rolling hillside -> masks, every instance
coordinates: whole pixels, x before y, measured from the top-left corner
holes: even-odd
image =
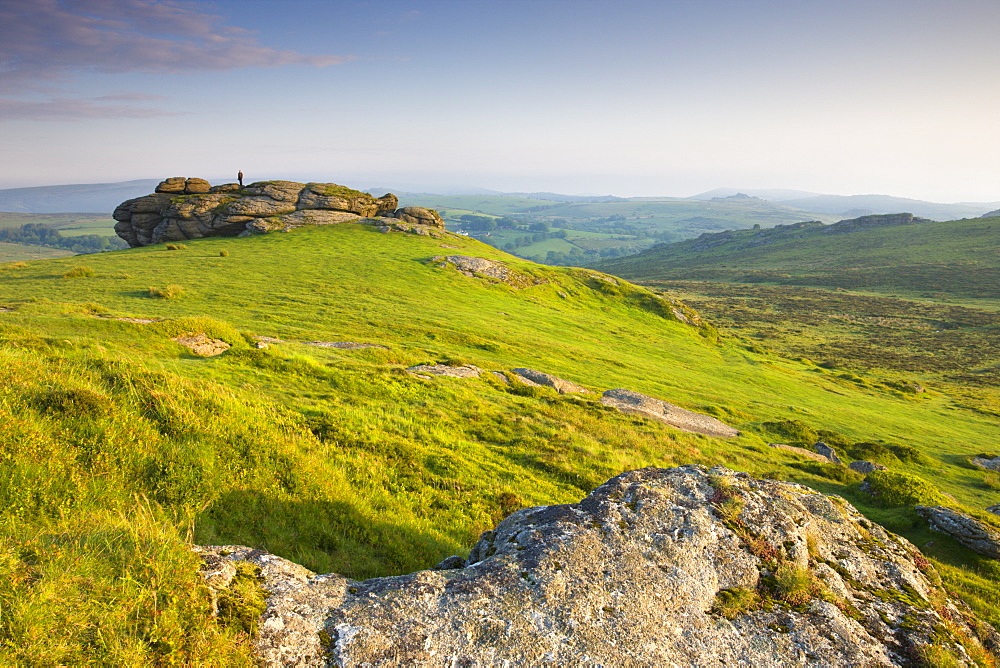
[[[873,217],[874,226],[855,225],[853,221],[831,226],[788,226],[771,230],[742,230],[706,236],[678,243],[661,245],[631,257],[604,262],[596,266],[604,271],[642,282],[665,280],[705,280],[839,288],[928,297],[933,295],[983,299],[1000,299],[1000,219],[995,218],[889,225],[880,223],[892,218]]]
[[[929,530],[909,506],[877,502],[860,490],[858,473],[767,446],[774,441],[806,445],[819,436],[847,453],[868,453],[901,473],[926,479],[977,515],[995,499],[1000,482],[965,462],[1000,437],[1000,420],[941,391],[909,392],[905,374],[852,374],[775,354],[700,322],[694,313],[647,290],[590,270],[538,266],[457,234],[438,239],[348,224],[246,238],[218,238],[0,267],[0,499],[6,511],[0,527],[0,664],[251,664],[244,635],[254,623],[252,592],[213,619],[189,543],[254,545],[318,570],[362,578],[407,572],[469,549],[478,535],[516,507],[576,501],[610,476],[629,469],[690,463],[721,464],[758,475],[796,481],[846,497],[870,517],[922,546],[947,581],[984,618],[1000,624],[1000,572],[996,564]],[[718,418],[741,430],[736,438],[718,438],[685,432],[601,405],[601,390],[633,389]],[[527,366],[579,383],[593,392],[563,395],[486,372],[478,378],[418,377],[406,368],[435,362],[501,372]],[[495,277],[460,271],[445,256],[469,256],[501,263]],[[219,356],[197,356],[174,338],[201,335],[230,346]]]

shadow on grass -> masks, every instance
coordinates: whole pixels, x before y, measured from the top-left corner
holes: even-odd
[[[466,549],[456,543],[379,518],[366,516],[348,502],[311,499],[290,500],[255,491],[233,491],[224,494],[196,519],[195,542],[202,544],[238,544],[266,550],[320,573],[335,572],[357,580],[409,573],[430,568],[444,558]]]

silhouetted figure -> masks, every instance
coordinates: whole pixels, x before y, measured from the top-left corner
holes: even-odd
[[[243,179],[244,175],[241,169],[238,173],[238,178],[239,184],[242,188],[243,186]]]

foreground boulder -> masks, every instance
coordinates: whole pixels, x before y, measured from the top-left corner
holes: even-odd
[[[202,547],[218,587],[219,559],[249,561],[260,566],[265,588],[271,592],[254,646],[262,664],[273,666],[527,665],[822,666],[909,666],[931,653],[972,665],[963,646],[981,648],[962,609],[947,598],[931,566],[910,543],[868,522],[846,502],[791,483],[757,479],[719,467],[685,466],[667,470],[650,468],[624,473],[603,484],[577,504],[520,509],[479,539],[466,560],[453,556],[433,570],[356,582],[335,574],[315,575],[274,555],[244,547]],[[979,634],[992,643],[996,634],[981,624]]]
[[[370,220],[384,228],[393,223],[405,224],[408,231],[444,228],[443,220],[435,211],[418,207],[406,207],[397,210],[398,200],[395,195],[387,194],[380,198],[333,183],[301,183],[286,181],[261,181],[244,187],[234,184],[211,186],[205,179],[173,177],[160,182],[153,194],[125,201],[113,213],[116,234],[133,247],[164,242],[215,236],[237,236],[289,230],[307,225],[321,225]]]

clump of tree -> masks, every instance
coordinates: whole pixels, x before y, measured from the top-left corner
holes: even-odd
[[[28,223],[16,228],[0,228],[0,242],[34,245],[58,248],[82,254],[124,249],[128,247],[127,243],[117,237],[107,237],[99,235],[85,235],[70,237],[63,236],[58,230],[51,226],[39,223]]]

